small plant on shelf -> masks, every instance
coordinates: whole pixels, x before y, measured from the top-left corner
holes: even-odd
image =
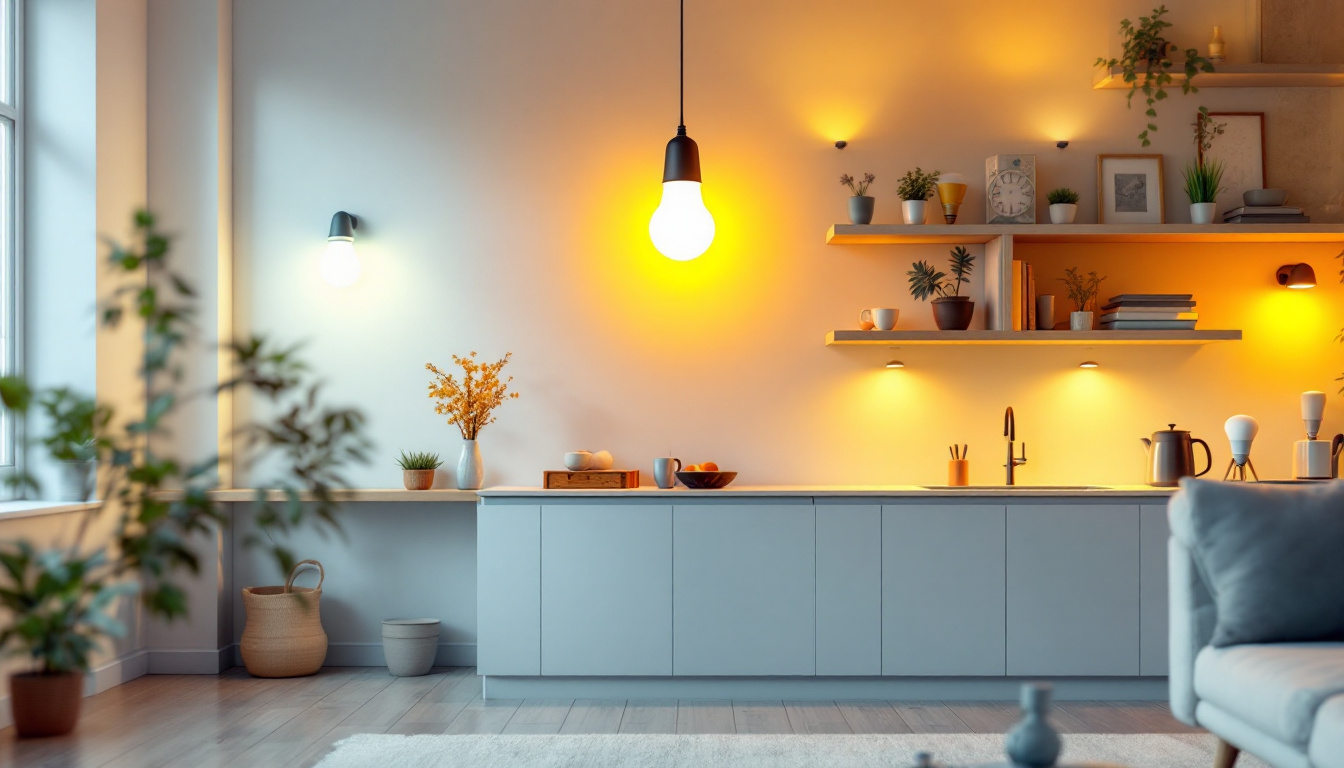
[[[443,464],[437,453],[425,452],[414,452],[408,453],[403,450],[397,462],[403,471],[403,481],[407,490],[427,490],[432,487],[435,476],[435,471]]]
[[[840,183],[849,188],[853,196],[858,197],[867,196],[867,192],[870,186],[875,180],[875,176],[870,173],[865,173],[861,181],[856,181],[854,177],[847,174],[842,175],[840,179]]]
[[[1061,187],[1050,191],[1047,195],[1050,217],[1052,224],[1071,224],[1075,219],[1078,201],[1080,197],[1078,193],[1066,187]]]
[[[938,270],[923,260],[913,263],[911,270],[907,273],[911,295],[918,300],[924,301],[933,296],[932,308],[936,324],[940,330],[966,330],[969,326],[974,310],[974,303],[966,296],[960,294],[961,284],[969,282],[969,275],[973,272],[975,257],[964,246],[957,246],[949,252],[949,274]]]
[[[872,222],[875,199],[867,195],[870,186],[875,180],[875,176],[870,173],[865,173],[861,181],[857,181],[851,176],[847,174],[842,175],[840,180],[841,184],[848,187],[852,194],[848,203],[848,211],[851,223],[858,225],[866,225]]]
[[[1095,306],[1101,283],[1107,278],[1092,270],[1084,277],[1076,267],[1065,269],[1065,277],[1060,280],[1065,283],[1069,297],[1076,309],[1070,314],[1070,328],[1075,331],[1092,329],[1093,312],[1087,308]]]
[[[1171,23],[1162,18],[1169,10],[1163,5],[1152,11],[1151,15],[1139,17],[1138,25],[1126,18],[1120,22],[1120,32],[1124,40],[1120,58],[1098,57],[1095,66],[1108,70],[1119,65],[1123,82],[1128,84],[1127,104],[1132,107],[1132,100],[1136,93],[1143,92],[1146,103],[1146,115],[1149,121],[1138,137],[1145,148],[1151,144],[1149,133],[1157,130],[1155,104],[1169,97],[1165,88],[1174,81],[1170,70],[1176,66],[1169,53],[1180,50],[1163,37],[1165,29],[1172,27]],[[1186,48],[1184,54],[1182,92],[1186,94],[1197,92],[1198,88],[1193,83],[1199,72],[1214,72],[1213,63],[1200,55],[1196,48]]]
[[[1071,189],[1066,187],[1062,187],[1050,191],[1047,195],[1048,202],[1052,205],[1076,205],[1080,199],[1080,195]]]
[[[1195,143],[1197,147],[1197,160],[1183,167],[1184,190],[1191,205],[1191,218],[1193,223],[1207,224],[1212,222],[1215,211],[1215,205],[1218,194],[1224,189],[1221,184],[1226,165],[1221,161],[1209,159],[1206,155],[1211,149],[1216,138],[1224,133],[1226,124],[1216,122],[1209,115],[1206,109],[1201,108],[1193,125]]]
[[[941,173],[936,170],[926,174],[918,167],[911,171],[907,171],[898,183],[897,191],[900,198],[905,201],[924,201],[932,197],[936,189],[937,180]]]

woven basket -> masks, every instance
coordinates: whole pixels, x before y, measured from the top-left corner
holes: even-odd
[[[319,671],[325,659],[328,641],[321,624],[319,609],[324,572],[321,564],[314,560],[304,560],[295,565],[284,586],[252,587],[242,589],[246,621],[240,644],[242,659],[249,673],[256,677],[278,678],[311,675]],[[297,588],[292,586],[296,577],[306,566],[315,567],[319,573],[319,582],[315,588]]]

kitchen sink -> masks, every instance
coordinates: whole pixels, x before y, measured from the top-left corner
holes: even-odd
[[[969,485],[965,486],[925,485],[920,487],[927,490],[962,490],[987,491],[992,490],[1009,492],[1018,491],[1091,491],[1106,490],[1105,486],[1085,485],[1027,485],[1019,484],[1014,486],[1000,485]]]

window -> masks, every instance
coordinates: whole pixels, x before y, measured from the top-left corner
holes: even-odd
[[[21,212],[20,166],[23,130],[22,107],[21,59],[22,0],[0,0],[0,376],[16,373],[20,362],[19,336],[19,288],[21,275],[17,255],[20,242]],[[0,416],[0,474],[9,474],[15,470],[18,457],[13,419],[6,413]]]

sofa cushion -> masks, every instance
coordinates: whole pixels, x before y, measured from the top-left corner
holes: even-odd
[[[1245,643],[1294,642],[1344,640],[1344,516],[1344,482],[1290,486],[1262,484],[1212,482],[1185,478],[1181,483],[1182,502],[1170,505],[1173,535],[1188,547],[1214,599],[1218,619],[1210,645],[1221,646]]]
[[[1344,696],[1336,696],[1325,702],[1318,710],[1308,752],[1315,768],[1344,768]]]
[[[1195,658],[1194,689],[1198,696],[1270,735],[1305,750],[1319,709],[1326,700],[1344,693],[1344,643],[1282,643],[1265,645],[1245,645],[1222,648],[1206,647]]]

